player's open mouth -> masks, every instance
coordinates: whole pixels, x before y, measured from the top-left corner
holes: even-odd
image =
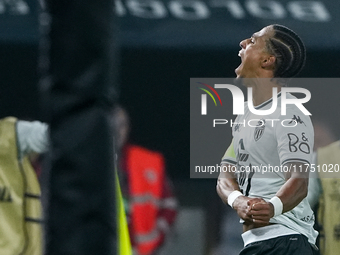
[[[240,69],[240,68],[242,64],[242,58],[241,49],[238,54],[238,55],[241,59],[241,63],[239,65],[235,70],[235,71],[237,74],[237,70]]]
[[[240,66],[243,62],[243,53],[241,49],[238,54],[238,55],[241,59],[241,61]]]

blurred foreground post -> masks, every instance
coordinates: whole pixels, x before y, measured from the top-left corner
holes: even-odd
[[[41,41],[40,69],[42,73],[40,85],[46,120],[50,124],[51,138],[50,168],[47,180],[48,192],[46,198],[47,203],[46,216],[46,254],[50,255],[71,254],[92,255],[96,254],[105,255],[117,254],[115,211],[115,183],[113,151],[113,138],[108,119],[109,111],[114,102],[115,93],[114,82],[114,23],[113,0],[46,0],[47,12],[41,14],[41,30],[47,34]]]

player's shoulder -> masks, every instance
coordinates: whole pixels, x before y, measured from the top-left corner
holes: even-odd
[[[303,123],[307,125],[312,125],[310,117],[310,115],[306,114],[308,110],[307,108],[306,110],[304,105],[300,103],[299,104],[289,103],[283,104],[282,101],[279,105],[277,113],[279,118],[282,119],[290,119],[297,122],[298,124],[302,124]],[[297,99],[298,98],[288,92],[286,95],[286,99],[291,100]],[[282,114],[284,109],[281,108],[285,107],[285,113],[287,114]]]

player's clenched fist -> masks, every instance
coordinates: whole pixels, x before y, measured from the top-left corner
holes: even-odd
[[[252,220],[256,226],[264,226],[269,225],[269,221],[274,215],[274,209],[273,204],[262,199],[256,198],[253,199],[249,199],[247,203],[249,207],[249,214]]]
[[[253,201],[253,203],[262,201],[262,199],[258,198],[254,198],[252,199],[248,197],[244,196],[240,196],[234,201],[233,205],[233,209],[234,208],[241,219],[248,223],[252,223],[253,221],[251,214],[251,211],[249,205],[249,201]]]

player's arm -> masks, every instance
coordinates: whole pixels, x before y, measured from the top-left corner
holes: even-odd
[[[239,217],[248,222],[253,221],[250,217],[248,202],[250,198],[243,195],[240,190],[235,174],[236,170],[236,164],[235,155],[233,147],[233,143],[232,142],[222,159],[221,170],[217,181],[216,190],[218,194],[222,200],[225,204],[229,204],[238,213]]]
[[[264,201],[258,204],[253,203],[250,201],[252,209],[251,213],[256,223],[263,224],[268,224],[270,219],[271,218],[280,214],[291,210],[301,202],[308,195],[308,181],[309,173],[308,168],[309,164],[312,160],[312,150],[314,142],[314,137],[313,128],[309,117],[297,112],[291,113],[292,120],[296,119],[296,123],[290,121],[292,127],[278,125],[276,129],[276,134],[278,145],[278,151],[284,175],[286,181],[278,191],[275,196],[271,198],[269,202]]]
[[[229,197],[231,193],[235,191],[237,194],[237,190],[240,194],[240,189],[237,181],[235,173],[236,173],[236,156],[234,151],[233,142],[231,142],[230,146],[229,146],[224,155],[222,158],[221,166],[221,170],[218,178],[217,183],[216,189],[218,194],[224,203],[228,204],[228,197]],[[231,201],[229,199],[229,205]]]
[[[308,190],[308,170],[306,165],[302,163],[298,162],[293,162],[283,165],[289,169],[299,169],[299,171],[292,170],[285,174],[286,182],[279,190],[276,194],[275,198],[269,202],[263,200],[259,204],[257,200],[251,200],[248,202],[251,208],[250,213],[253,222],[260,226],[261,225],[268,225],[271,218],[275,216],[275,214],[280,214],[291,210],[295,207],[307,196]],[[279,212],[275,212],[276,209]]]
[[[234,142],[232,142],[226,151],[222,159],[221,165],[221,169],[217,182],[217,192],[220,197],[224,203],[228,204],[228,198],[231,193],[235,191],[241,192],[236,178],[236,157],[234,152],[233,143]]]
[[[216,189],[218,194],[224,203],[228,204],[228,199],[229,195],[235,191],[241,192],[240,191],[239,186],[232,169],[235,169],[235,166],[227,163],[221,163],[221,169],[225,169],[230,171],[226,172],[221,171],[218,178],[217,183]],[[234,202],[238,199],[236,198]]]
[[[295,109],[289,116],[293,120],[287,124],[292,124],[292,127],[285,127],[279,126],[276,130],[276,135],[278,143],[278,151],[286,181],[284,185],[279,190],[275,195],[282,201],[282,213],[292,210],[296,206],[307,196],[308,192],[309,170],[309,166],[312,161],[314,141],[314,136],[313,127],[310,118]],[[274,202],[274,207],[276,207],[275,200]]]
[[[285,174],[286,181],[284,185],[280,188],[276,195],[281,201],[283,205],[282,213],[292,210],[296,206],[307,196],[308,192],[308,175],[309,173],[306,164],[298,162],[292,162],[284,165],[287,169],[291,169],[291,171]],[[274,209],[273,212],[274,214]]]
[[[218,178],[217,183],[216,189],[218,194],[222,200],[225,204],[229,204],[237,213],[241,219],[242,219],[246,222],[251,222],[252,220],[249,210],[248,202],[250,198],[243,195],[240,191],[239,186],[236,179],[234,174],[230,171],[231,172],[221,172]],[[236,167],[227,163],[222,163],[220,168],[231,169]]]

